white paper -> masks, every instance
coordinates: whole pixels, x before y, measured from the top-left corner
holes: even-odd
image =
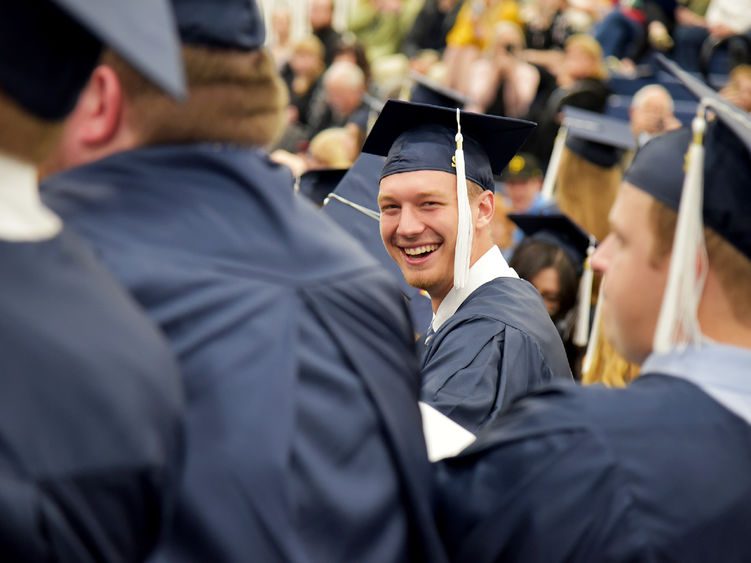
[[[419,403],[423,424],[423,428],[429,460],[433,462],[455,456],[476,440],[476,436],[432,407],[420,401]]]

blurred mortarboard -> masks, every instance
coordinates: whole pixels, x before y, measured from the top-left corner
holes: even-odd
[[[427,77],[423,74],[411,70],[408,77],[415,82],[410,94],[410,101],[416,103],[429,104],[449,108],[463,108],[469,100],[462,93],[444,86],[436,81]]]
[[[537,159],[533,154],[527,153],[519,153],[512,158],[501,176],[502,182],[519,181],[525,181],[534,178],[542,177],[542,170]]]
[[[262,46],[265,40],[265,27],[258,3],[254,0],[172,0],[182,41],[187,44],[251,51]]]
[[[380,177],[403,172],[422,170],[436,170],[456,174],[454,159],[456,148],[457,110],[430,105],[388,100],[364,144],[363,152],[387,157]],[[499,175],[524,141],[535,125],[530,121],[460,111],[461,128],[464,139],[464,152],[466,164],[466,178],[488,190],[494,190],[493,174]]]
[[[332,192],[342,179],[348,169],[328,168],[324,169],[310,170],[302,174],[299,181],[299,192],[311,200],[319,206],[323,206],[325,198]]]
[[[414,325],[420,331],[426,330],[432,318],[432,306],[429,297],[422,291],[409,285],[406,281],[398,265],[387,252],[381,239],[377,198],[379,190],[379,177],[384,160],[382,157],[369,154],[361,154],[342,179],[332,195],[325,203],[322,211],[341,226],[358,241],[391,273],[408,301]]]
[[[44,120],[60,120],[72,110],[79,94],[99,60],[103,44],[108,45],[153,82],[177,98],[185,93],[185,80],[173,16],[168,0],[25,0],[4,3],[0,20],[0,88],[26,110]]]
[[[600,167],[610,168],[620,161],[624,150],[632,150],[636,148],[636,142],[628,122],[605,115],[577,108],[566,106],[563,110],[563,125],[566,129],[566,147],[582,158]]]
[[[579,276],[581,275],[589,246],[595,242],[594,238],[572,220],[566,214],[556,213],[547,215],[531,214],[509,214],[508,218],[514,222],[523,232],[526,236],[534,240],[542,240],[556,245],[562,248],[574,265]]]
[[[649,141],[636,155],[623,179],[679,213],[667,283],[653,344],[655,352],[664,353],[679,341],[698,345],[703,339],[696,314],[703,287],[703,278],[693,273],[706,274],[706,269],[699,267],[699,256],[704,253],[703,225],[709,226],[743,254],[746,258],[751,259],[751,191],[748,186],[751,175],[751,116],[723,99],[712,89],[662,56],[657,56],[658,62],[701,101],[691,128],[663,134]]]

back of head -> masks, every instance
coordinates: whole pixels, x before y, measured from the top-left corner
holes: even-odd
[[[127,120],[142,145],[210,141],[264,146],[273,142],[281,132],[288,98],[286,88],[277,73],[270,55],[262,47],[265,37],[265,29],[257,3],[237,0],[173,0],[180,35],[183,46],[183,54],[189,89],[188,99],[180,104],[175,103],[152,88],[143,77],[118,56],[108,53],[105,60],[117,73],[127,100]]]

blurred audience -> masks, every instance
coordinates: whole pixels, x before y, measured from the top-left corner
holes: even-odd
[[[291,12],[287,6],[278,6],[273,11],[271,15],[271,35],[269,49],[277,69],[281,71],[288,62],[291,56],[293,48],[291,34]]]
[[[298,123],[304,128],[309,125],[311,107],[322,75],[325,69],[324,56],[324,47],[320,40],[313,35],[309,35],[295,43],[289,62],[283,69],[281,74],[289,90],[290,98],[290,105],[292,112],[290,118],[290,123]]]
[[[423,51],[428,50],[443,53],[446,46],[446,39],[449,32],[454,25],[461,6],[461,0],[425,0],[412,28],[408,33],[404,41],[403,52],[411,59],[416,57]]]
[[[356,0],[350,14],[348,27],[365,49],[369,60],[372,64],[381,58],[399,53],[404,39],[411,28],[422,5],[422,0]]]
[[[522,17],[525,22],[525,36],[527,47],[537,50],[563,49],[566,41],[573,32],[565,12],[567,5],[567,0],[539,0],[527,4],[522,12]]]

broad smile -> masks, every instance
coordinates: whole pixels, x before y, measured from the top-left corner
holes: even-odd
[[[424,244],[419,246],[405,247],[399,247],[407,263],[413,265],[418,265],[424,263],[442,244]]]

